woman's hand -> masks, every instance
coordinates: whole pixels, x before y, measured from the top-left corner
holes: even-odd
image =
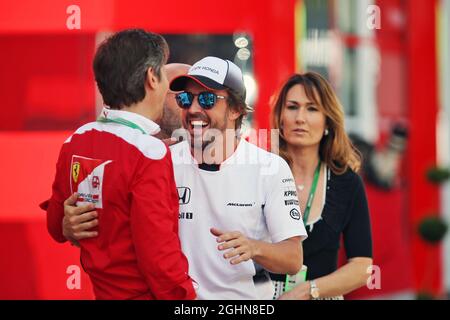
[[[310,283],[308,280],[307,282],[303,282],[291,290],[285,293],[279,297],[279,300],[309,300],[311,299],[310,292]]]

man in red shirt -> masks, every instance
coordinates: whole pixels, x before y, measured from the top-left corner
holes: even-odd
[[[152,136],[161,130],[154,121],[161,118],[164,100],[168,89],[168,82],[164,68],[168,54],[168,46],[161,36],[138,29],[119,32],[108,39],[99,47],[94,59],[94,71],[97,84],[106,106],[97,121],[81,126],[63,145],[58,159],[56,176],[52,189],[52,197],[44,206],[47,210],[47,224],[49,232],[57,242],[66,241],[61,228],[63,217],[63,203],[73,192],[78,194],[77,205],[89,204],[98,213],[98,237],[80,241],[82,264],[93,284],[95,294],[98,299],[192,299],[196,297],[192,282],[188,275],[188,261],[181,251],[178,235],[178,201],[170,152],[164,143]]]

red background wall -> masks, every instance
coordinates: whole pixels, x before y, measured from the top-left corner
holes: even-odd
[[[254,37],[254,69],[259,88],[255,119],[259,128],[268,128],[268,101],[271,94],[285,78],[295,70],[294,25],[294,0],[278,1],[263,0],[214,2],[199,0],[184,1],[128,0],[76,1],[81,9],[81,30],[66,29],[67,8],[73,1],[0,1],[0,95],[2,99],[0,118],[0,165],[2,177],[0,181],[0,252],[4,258],[0,263],[0,298],[91,298],[90,285],[84,274],[82,290],[69,291],[65,286],[67,265],[78,264],[78,253],[76,248],[54,243],[47,234],[45,228],[45,215],[36,206],[49,195],[58,151],[69,132],[37,132],[33,130],[73,130],[82,123],[94,119],[95,107],[94,83],[91,66],[97,32],[132,27],[141,27],[162,33],[232,33],[236,31],[246,31]],[[438,191],[425,181],[424,174],[427,167],[436,162],[435,132],[437,105],[435,35],[435,0],[395,1],[381,0],[377,2],[385,13],[394,6],[402,11],[407,19],[405,31],[398,30],[386,20],[382,20],[382,29],[377,35],[382,57],[382,82],[379,89],[380,115],[388,117],[395,110],[407,120],[412,132],[410,139],[405,172],[409,188],[387,193],[368,187],[374,233],[375,264],[382,266],[382,291],[363,290],[353,296],[384,294],[412,288],[418,289],[427,288],[437,293],[442,290],[441,261],[441,248],[427,248],[415,234],[418,221],[439,203]],[[388,63],[390,56],[405,60],[404,92],[392,95],[396,84]],[[392,108],[392,97],[404,106],[403,110]]]

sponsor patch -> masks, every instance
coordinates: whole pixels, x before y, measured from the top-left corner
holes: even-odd
[[[189,203],[190,202],[191,194],[191,189],[187,187],[177,187],[179,201],[179,205],[184,205]]]
[[[179,215],[179,219],[191,219],[189,220],[193,219],[193,213],[191,212],[180,212]]]
[[[288,206],[294,205],[298,206],[299,205],[299,201],[297,200],[291,199],[289,200],[285,200],[285,205]]]
[[[289,190],[284,192],[284,197],[297,197],[297,192],[293,190]]]
[[[301,216],[299,211],[298,210],[294,208],[294,210],[293,208],[290,212],[291,219],[292,218],[296,220],[300,220]]]
[[[102,203],[102,191],[104,176],[104,172],[105,166],[112,162],[111,160],[106,160],[88,158],[76,155],[73,154],[71,164],[70,181],[71,193],[77,192],[79,195],[76,205],[82,205],[90,203],[94,203],[96,208],[103,208]]]
[[[227,206],[242,207],[251,207],[256,203],[233,203],[231,202],[227,204]]]

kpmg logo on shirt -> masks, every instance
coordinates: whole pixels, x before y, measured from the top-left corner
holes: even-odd
[[[191,189],[187,187],[177,187],[179,202],[180,205],[188,204],[190,202],[191,194]]]
[[[291,218],[295,219],[296,220],[300,220],[300,212],[296,209],[295,208],[291,210],[290,213]]]
[[[284,197],[297,197],[297,192],[293,190],[289,190],[284,192]]]

